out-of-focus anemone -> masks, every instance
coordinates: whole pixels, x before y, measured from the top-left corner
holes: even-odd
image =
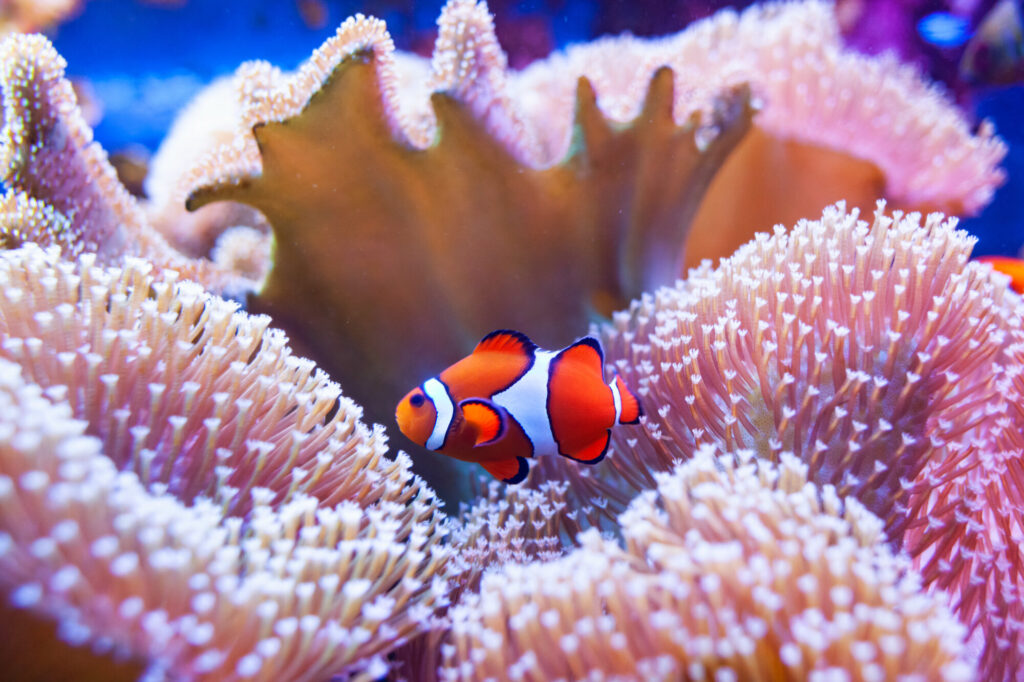
[[[730,154],[709,186],[688,235],[686,263],[727,256],[759,231],[815,214],[838,199],[867,211],[880,196],[899,208],[955,214],[974,213],[986,205],[1004,176],[998,165],[1007,150],[986,122],[973,135],[963,114],[941,90],[922,79],[914,70],[890,57],[870,57],[843,48],[832,3],[810,2],[756,4],[741,13],[725,10],[670,37],[647,39],[624,36],[571,47],[563,53],[535,63],[508,82],[529,132],[552,162],[565,153],[572,136],[575,78],[585,75],[594,85],[602,111],[635,114],[637,97],[658,68],[667,65],[674,72],[676,105],[705,106],[714,93],[739,83],[749,83],[761,106],[751,130]]]
[[[387,459],[383,429],[363,426],[358,408],[309,361],[292,356],[283,336],[263,318],[250,316],[167,270],[154,277],[144,261],[129,259],[122,268],[100,268],[91,254],[71,263],[31,245],[0,254],[0,580],[14,604],[59,621],[63,639],[146,660],[152,673],[211,679],[316,679],[339,673],[382,674],[385,654],[422,629],[433,609],[446,603],[446,587],[440,573],[449,553],[440,546],[441,518],[433,493],[409,472],[409,458]]]
[[[50,29],[67,19],[79,9],[80,5],[84,4],[83,0],[5,0],[0,5],[0,37],[15,32],[32,32]]]
[[[907,525],[902,545],[913,554],[925,579],[950,593],[963,620],[973,627],[973,643],[982,650],[982,679],[1019,679],[1024,666],[1024,462],[1024,330],[1018,321],[1023,312],[1018,301],[1004,351],[994,368],[997,395],[974,407],[975,412],[987,411],[992,417],[982,425],[972,445],[972,468],[963,475],[954,477],[944,475],[940,465],[930,465],[907,490],[906,517],[914,520]]]
[[[907,559],[888,548],[882,522],[853,498],[843,499],[832,486],[819,487],[808,481],[808,466],[787,452],[776,466],[747,452],[721,456],[708,446],[672,472],[658,475],[657,490],[642,494],[620,517],[626,549],[590,530],[580,536],[581,548],[554,562],[509,565],[484,575],[479,594],[466,595],[451,611],[451,637],[445,648],[443,679],[714,679],[718,680],[821,679],[874,680],[916,676],[922,679],[970,680],[973,671],[964,658],[963,628],[950,614],[941,594],[925,594]]]
[[[220,145],[230,143],[239,133],[241,104],[235,81],[230,78],[219,78],[203,88],[177,115],[173,124],[152,159],[145,180],[146,200],[142,205],[149,223],[178,250],[193,257],[209,257],[224,229],[239,226],[251,227],[265,234],[269,229],[263,216],[252,207],[232,202],[223,202],[190,212],[185,209],[185,188],[181,185],[199,160]],[[258,282],[269,268],[269,257],[261,270],[250,278]]]
[[[243,278],[257,284],[265,277],[270,268],[272,252],[272,240],[269,234],[257,228],[241,225],[235,225],[219,231],[215,244],[209,254],[209,258],[223,271],[234,273]]]
[[[1018,472],[1024,448],[997,442],[994,433],[1020,431],[1022,423],[1007,407],[1017,389],[1004,386],[1006,369],[1021,362],[1005,348],[1022,334],[1020,301],[987,267],[967,262],[974,239],[938,215],[886,215],[880,206],[871,224],[840,206],[827,209],[821,219],[759,237],[714,269],[693,270],[688,280],[643,297],[601,331],[608,361],[639,393],[647,411],[641,428],[614,432],[614,452],[599,468],[587,469],[554,457],[539,464],[530,485],[549,479],[569,481],[569,494],[582,499],[608,497],[611,511],[653,483],[650,472],[670,469],[674,460],[688,458],[704,444],[747,449],[770,461],[789,451],[808,464],[811,481],[836,486],[841,495],[855,497],[884,521],[890,540],[912,553],[927,583],[949,588],[958,598],[953,607],[963,620],[984,634],[983,671],[997,677],[1015,668],[1021,634],[1017,624],[1022,560],[1019,547],[1020,507],[1006,502],[1021,497]]]
[[[8,190],[0,210],[0,237],[8,247],[28,238],[40,244],[59,244],[69,259],[83,252],[94,253],[101,264],[116,264],[127,255],[145,258],[160,268],[168,267],[217,291],[240,291],[253,286],[233,273],[221,271],[208,260],[187,258],[169,246],[160,234],[150,227],[139,204],[119,181],[102,148],[92,138],[92,131],[83,118],[70,82],[64,77],[65,62],[42,35],[11,35],[0,44],[0,87],[4,106],[3,125],[0,131],[0,174]]]

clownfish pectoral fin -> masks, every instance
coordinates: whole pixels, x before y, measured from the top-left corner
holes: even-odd
[[[636,424],[644,413],[642,406],[637,397],[626,385],[620,376],[616,374],[612,382],[613,393],[618,395],[619,409],[618,423],[623,424]]]
[[[570,452],[560,452],[562,455],[579,462],[590,465],[598,463],[605,457],[610,441],[611,430],[607,429],[603,435],[597,439],[583,447]]]
[[[512,330],[502,329],[490,333],[483,337],[472,353],[491,352],[500,352],[522,354],[528,356],[532,356],[537,347],[525,334]]]
[[[529,465],[525,457],[511,457],[506,459],[482,463],[482,466],[494,477],[508,484],[517,484],[524,481],[529,471]]]
[[[506,430],[506,415],[504,410],[488,400],[472,398],[461,401],[459,405],[465,420],[476,432],[474,447],[492,444],[503,436]]]

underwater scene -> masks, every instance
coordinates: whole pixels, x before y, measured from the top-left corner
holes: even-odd
[[[0,0],[0,646],[5,680],[351,680],[355,681],[742,680],[1024,680],[1024,7],[1019,0],[788,0],[784,2],[533,0]]]

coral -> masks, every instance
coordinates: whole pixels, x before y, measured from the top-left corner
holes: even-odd
[[[190,207],[226,199],[251,204],[267,215],[275,234],[274,266],[252,305],[283,323],[357,397],[374,419],[391,420],[395,403],[409,384],[460,358],[484,332],[500,327],[523,327],[540,343],[557,348],[581,330],[595,309],[607,313],[653,283],[673,278],[679,269],[676,250],[709,177],[746,129],[751,115],[744,88],[717,92],[704,117],[674,103],[672,73],[663,70],[635,90],[631,115],[624,119],[602,112],[590,81],[578,82],[574,151],[551,167],[533,142],[509,92],[505,62],[484,4],[457,0],[444,8],[427,89],[399,87],[425,68],[417,58],[396,57],[382,21],[360,17],[351,19],[290,77],[260,63],[243,66],[237,76],[248,97],[242,120],[253,131],[216,154],[197,170]]]
[[[560,347],[596,315],[608,315],[641,292],[671,283],[681,271],[682,245],[692,220],[703,226],[688,246],[689,259],[700,258],[713,235],[727,237],[716,253],[746,239],[752,229],[791,220],[839,197],[866,206],[881,192],[898,204],[970,211],[984,204],[1002,177],[996,166],[1005,149],[986,126],[973,137],[952,105],[915,75],[888,60],[853,56],[841,48],[831,7],[813,2],[755,7],[739,15],[727,11],[674,36],[647,41],[623,36],[571,49],[519,73],[509,72],[485,4],[453,0],[444,8],[432,61],[395,52],[382,21],[358,16],[349,20],[293,75],[258,61],[239,68],[232,86],[215,86],[209,95],[223,119],[196,113],[214,123],[196,138],[168,146],[166,170],[153,175],[150,219],[193,255],[208,255],[216,232],[233,223],[256,224],[255,208],[271,222],[275,241],[271,270],[251,302],[254,310],[269,313],[379,421],[390,421],[394,403],[410,383],[465,355],[474,340],[495,327],[520,327],[545,346]],[[137,203],[120,187],[74,108],[60,59],[42,39],[18,37],[3,52],[7,140],[0,143],[13,189],[48,204],[67,219],[66,241],[96,250],[104,260],[135,253],[234,296],[254,285],[261,272],[244,277],[204,259],[183,259],[148,225]],[[186,221],[168,198],[190,189],[189,207],[215,213]],[[235,136],[187,172],[188,161],[231,135]],[[748,83],[761,107],[752,129]],[[259,257],[221,261],[259,268]],[[726,213],[747,206],[754,217]],[[410,329],[416,336],[416,352],[409,352]]]
[[[581,548],[554,562],[510,565],[484,576],[480,591],[452,607],[452,640],[446,647],[442,680],[503,679],[814,679],[815,675],[852,680],[893,679],[914,675],[923,679],[970,680],[973,673],[963,654],[963,629],[949,613],[942,594],[925,594],[907,559],[889,550],[881,522],[852,498],[842,499],[833,487],[809,484],[807,466],[787,452],[777,465],[755,459],[750,451],[721,456],[708,446],[671,473],[658,475],[657,490],[640,495],[620,518],[626,549],[589,531],[581,537]]]
[[[270,275],[253,305],[275,316],[331,373],[345,380],[375,419],[390,419],[393,404],[411,380],[429,375],[464,354],[473,340],[494,327],[522,328],[550,347],[564,345],[594,313],[607,314],[641,291],[671,283],[681,271],[682,243],[695,210],[701,233],[689,239],[687,259],[728,253],[754,231],[820,210],[825,204],[845,197],[869,207],[881,193],[900,205],[972,212],[986,203],[1002,177],[996,166],[1006,149],[987,127],[972,136],[961,114],[931,86],[890,60],[856,56],[842,49],[831,7],[815,2],[755,7],[740,15],[727,11],[671,37],[649,40],[621,37],[576,47],[517,73],[508,72],[485,5],[459,0],[445,6],[430,68],[420,59],[395,53],[381,21],[352,18],[295,74],[287,76],[265,64],[246,65],[236,75],[243,102],[242,135],[195,170],[191,208],[226,199],[253,205],[268,217],[277,243]],[[741,102],[721,97],[748,82],[763,107],[747,135]],[[417,330],[417,353],[408,353],[407,330]],[[376,292],[372,299],[352,296],[350,291]]]
[[[408,472],[408,458],[387,459],[383,430],[362,425],[358,408],[309,361],[292,356],[281,333],[268,327],[268,319],[248,315],[166,270],[154,276],[145,262],[131,259],[121,268],[100,268],[91,254],[71,263],[33,245],[0,254],[0,400],[3,404],[0,447],[0,577],[14,604],[57,619],[62,638],[149,660],[150,671],[191,678],[315,679],[334,673],[384,670],[383,655],[420,630],[435,607],[445,604],[441,516],[432,492]]]

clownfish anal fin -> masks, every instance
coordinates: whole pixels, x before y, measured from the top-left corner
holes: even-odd
[[[503,436],[506,430],[506,416],[504,410],[488,400],[472,398],[461,401],[459,405],[465,420],[476,432],[474,447],[492,444]]]
[[[601,461],[606,455],[610,442],[611,429],[607,429],[603,435],[597,439],[583,447],[577,449],[571,452],[559,452],[564,456],[570,459],[589,465],[595,464]]]
[[[525,457],[511,457],[505,459],[488,462],[483,462],[482,465],[492,476],[508,484],[517,484],[524,481],[529,471],[529,465]]]
[[[502,329],[489,333],[478,343],[473,352],[474,354],[482,352],[500,352],[522,354],[532,356],[537,347],[525,334],[512,330]]]

